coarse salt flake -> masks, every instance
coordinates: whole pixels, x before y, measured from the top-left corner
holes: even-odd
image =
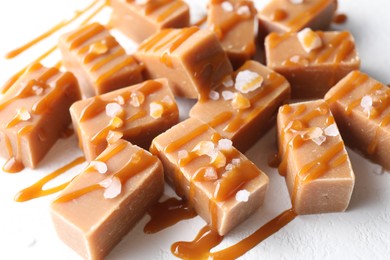
[[[231,75],[227,76],[226,76],[223,81],[222,84],[226,87],[232,87],[234,86],[234,82]]]
[[[116,117],[118,115],[123,112],[123,110],[122,106],[117,103],[113,102],[114,103],[109,103],[107,104],[105,109],[106,115],[112,118]]]
[[[239,72],[236,77],[235,88],[242,93],[248,93],[257,89],[261,87],[263,83],[263,77],[257,73],[249,70],[245,70]]]
[[[32,89],[34,93],[34,94],[38,96],[42,94],[44,90],[42,87],[34,85],[32,88]]]
[[[224,11],[229,12],[231,12],[235,9],[234,8],[231,2],[227,1],[223,1],[225,2],[222,2],[221,6]]]
[[[91,161],[90,163],[90,167],[92,167],[97,170],[100,174],[104,174],[108,171],[108,167],[107,167],[106,163],[105,163],[101,161],[95,160],[96,161]]]
[[[230,163],[226,165],[225,169],[226,171],[230,171],[234,169],[232,168],[236,167],[232,164]]]
[[[140,107],[144,102],[145,98],[144,94],[139,91],[135,91],[137,92],[133,92],[130,97],[130,99],[131,97],[130,104],[135,107]]]
[[[110,130],[108,133],[108,134],[106,139],[109,144],[113,144],[115,143],[123,137],[123,133],[122,132]]]
[[[234,93],[234,96],[232,100],[232,107],[235,109],[246,109],[250,107],[251,105],[250,100],[245,97],[240,93]]]
[[[306,28],[298,32],[297,36],[299,41],[306,52],[309,53],[313,50],[320,48],[322,45],[322,41],[320,37],[317,33],[313,31],[309,28]]]
[[[122,185],[120,179],[117,177],[113,177],[112,180],[111,184],[106,188],[105,189],[104,194],[104,198],[108,199],[112,199],[116,197],[121,193]]]
[[[291,3],[297,5],[297,4],[301,4],[305,1],[303,0],[290,0]]]
[[[373,105],[373,100],[371,96],[367,95],[366,95],[361,99],[360,106],[363,108],[364,112],[369,113],[370,113],[371,110]]]
[[[236,166],[237,166],[241,163],[241,159],[239,158],[236,158],[232,159],[231,163]]]
[[[236,201],[241,202],[247,202],[249,199],[250,192],[244,189],[242,190],[241,190],[237,192],[235,197],[236,199]]]
[[[125,103],[125,98],[124,100],[123,96],[119,95],[115,98],[115,101],[120,105],[124,105]]]
[[[339,135],[339,132],[335,123],[334,123],[330,125],[325,128],[324,131],[325,135],[330,136],[335,136]]]
[[[310,139],[319,146],[326,141],[326,136],[322,135],[321,136]]]
[[[209,98],[212,100],[218,100],[220,97],[220,95],[217,91],[211,90],[209,94]]]
[[[161,104],[154,102],[153,101],[150,105],[150,116],[155,119],[161,118],[163,114],[164,110],[164,108]]]
[[[18,109],[18,111],[17,111],[19,119],[23,121],[27,121],[31,119],[31,115],[26,108],[20,108],[22,109]]]
[[[233,144],[231,140],[225,138],[218,140],[218,144],[217,148],[222,151],[231,151],[233,148]]]
[[[234,97],[234,93],[232,91],[228,91],[224,90],[226,91],[222,91],[222,96],[224,100],[232,100]]]
[[[218,179],[218,175],[216,169],[213,167],[208,167],[205,169],[204,178],[205,180],[209,181]]]
[[[240,6],[237,10],[237,14],[240,15],[251,15],[251,11],[249,7],[245,5]]]
[[[98,183],[100,184],[99,185],[104,188],[108,188],[111,184],[112,182],[112,178],[110,177],[106,178],[102,181]]]

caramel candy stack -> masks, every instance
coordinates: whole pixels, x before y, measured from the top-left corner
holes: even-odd
[[[280,106],[290,98],[290,85],[284,77],[255,61],[248,61],[234,73],[226,78],[223,83],[215,91],[211,91],[208,99],[199,101],[190,111],[190,117],[196,118],[211,125],[220,135],[233,141],[234,146],[242,152],[249,148],[274,124],[277,111]]]
[[[322,30],[327,29],[332,20],[334,14],[337,8],[337,0],[271,0],[263,9],[259,11],[258,15],[260,22],[261,29],[268,33],[273,32],[285,33],[286,32],[297,32],[306,27],[312,28],[314,30]]]
[[[255,40],[256,36],[255,31],[255,22],[257,22],[257,18],[256,16],[257,12],[252,1],[242,0],[237,1],[231,0],[211,0],[208,6],[208,12],[207,27],[215,32],[230,60],[233,66],[237,68],[243,64],[247,60],[251,58],[256,53]]]
[[[9,172],[16,172],[22,170],[24,166],[35,168],[42,159],[68,126],[71,120],[69,112],[69,108],[71,104],[80,98],[80,92],[76,78],[70,72],[64,73],[55,68],[47,68],[38,63],[29,67],[26,71],[8,90],[0,100],[0,154],[8,160],[2,170]]]
[[[183,0],[154,0],[150,1],[146,0],[145,1],[129,0],[126,1],[122,0],[111,0],[110,4],[113,10],[111,18],[110,24],[134,41],[140,43],[147,38],[162,29],[169,28],[181,28],[189,26],[190,18],[190,13],[188,5]]]
[[[223,138],[209,126],[194,118],[190,118],[180,123],[154,139],[151,148],[152,153],[158,156],[164,165],[165,175],[168,180],[175,188],[178,194],[187,198],[201,217],[214,229],[221,235],[225,234],[243,221],[258,208],[262,205],[269,178],[241,153],[232,146],[232,142],[228,139]]]
[[[267,66],[286,77],[292,87],[292,94],[293,98],[322,98],[329,89],[341,79],[350,72],[360,67],[360,61],[352,35],[348,31],[340,32],[330,32],[312,31],[307,28],[297,33],[286,33],[282,34],[272,33],[266,37],[265,43]]]
[[[92,23],[61,36],[58,44],[62,54],[63,60],[63,65],[77,77],[81,87],[82,93],[85,97],[89,97],[112,91],[116,89],[142,82],[142,73],[143,67],[138,64],[132,56],[126,54],[125,50],[123,49],[105,27],[97,23]]]
[[[285,176],[292,203],[297,214],[312,214],[344,211],[348,206],[354,186],[354,182],[355,178],[350,161],[337,127],[328,105],[324,100],[319,100],[282,106],[279,111],[277,122],[277,129],[279,145],[279,155],[282,161],[279,167],[280,174]]]
[[[145,65],[145,69],[149,78],[155,78],[166,77],[172,85],[171,86],[173,93],[177,96],[189,98],[197,98],[203,96],[208,96],[210,89],[216,88],[226,76],[230,74],[233,70],[227,56],[214,33],[207,30],[202,30],[197,27],[191,27],[182,29],[165,29],[145,40],[139,47],[138,51],[134,54],[138,61]]]
[[[110,146],[63,190],[57,199],[51,204],[51,214],[57,233],[62,240],[85,259],[103,259],[112,249],[135,225],[144,215],[148,207],[155,203],[163,193],[164,185],[163,169],[160,161],[148,152],[123,140],[119,141]]]
[[[79,138],[80,146],[83,150],[87,160],[92,160],[102,152],[108,144],[115,143],[118,139],[123,138],[133,143],[148,149],[153,138],[177,123],[179,116],[178,107],[165,79],[146,81],[143,83],[118,90],[74,103],[70,109],[74,126]]]
[[[349,74],[332,88],[325,96],[326,101],[329,103],[338,124],[343,137],[348,145],[357,148],[374,161],[380,164],[386,169],[390,170],[390,157],[389,153],[390,141],[389,135],[390,131],[390,88],[365,74],[358,71],[354,71]]]

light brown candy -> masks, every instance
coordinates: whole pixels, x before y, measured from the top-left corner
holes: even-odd
[[[255,38],[256,38],[255,25],[257,22],[256,10],[252,1],[242,0],[237,1],[229,0],[211,0],[208,6],[208,12],[207,27],[215,32],[230,60],[234,67],[237,68],[243,64],[247,60],[251,58],[256,53]]]
[[[80,146],[83,150],[87,160],[92,160],[102,152],[106,147],[108,143],[114,142],[118,139],[123,138],[133,143],[148,149],[153,138],[177,123],[179,114],[177,105],[165,79],[146,81],[143,83],[118,90],[88,99],[77,102],[71,106],[70,110],[74,126],[77,132],[80,142]]]
[[[293,98],[322,98],[327,91],[342,78],[351,71],[360,68],[360,61],[352,35],[348,32],[330,32],[312,31],[309,29],[305,29],[298,33],[286,33],[282,34],[272,33],[268,35],[265,42],[267,66],[286,77],[291,85]]]
[[[235,147],[243,152],[249,148],[274,124],[278,107],[284,103],[290,96],[290,85],[284,77],[274,72],[266,67],[255,61],[248,61],[230,76],[226,78],[223,84],[210,93],[209,99],[198,101],[190,111],[190,117],[196,118],[209,124],[222,136],[232,140]]]
[[[131,0],[127,1],[121,0],[111,0],[110,4],[113,10],[110,22],[111,25],[136,42],[139,43],[160,30],[166,28],[180,28],[189,26],[190,18],[190,13],[188,5],[183,0],[167,0],[137,1]]]
[[[344,144],[329,108],[328,104],[323,100],[311,101],[282,106],[279,111],[277,121],[277,129],[279,145],[279,155],[282,160],[279,169],[280,174],[286,176],[286,181],[291,198],[292,204],[297,214],[316,214],[320,213],[345,211],[348,206],[354,186],[354,182],[355,178],[348,155],[345,149]]]
[[[73,102],[81,98],[77,80],[70,72],[64,73],[55,68],[47,68],[38,63],[29,67],[26,71],[8,90],[0,100],[0,152],[2,156],[8,159],[3,168],[4,171],[10,172],[14,172],[22,170],[24,166],[35,168],[42,159],[61,135],[62,132],[66,130],[71,120],[69,112],[69,108]]]
[[[306,27],[312,28],[314,30],[325,30],[331,22],[337,7],[337,0],[301,0],[303,1],[295,0],[272,0],[261,10],[259,10],[258,15],[260,22],[261,29],[266,31],[267,33],[272,32],[297,32]]]
[[[170,82],[173,93],[177,96],[192,98],[197,98],[200,96],[207,95],[210,90],[218,86],[225,76],[229,75],[233,70],[227,56],[214,33],[207,30],[202,30],[197,27],[192,27],[181,29],[165,29],[152,36],[143,42],[139,47],[138,51],[134,54],[137,60],[145,65],[146,74],[151,78],[167,77]]]
[[[390,170],[390,153],[389,155],[390,140],[389,136],[390,132],[390,88],[361,72],[357,71],[353,71],[344,78],[331,89],[325,96],[326,101],[330,104],[331,109],[339,126],[344,139],[349,146],[357,148],[374,161],[380,164],[386,169]]]
[[[142,81],[142,73],[143,67],[137,63],[132,55],[127,55],[125,51],[105,27],[97,23],[92,23],[65,34],[61,36],[58,45],[61,51],[63,59],[63,65],[76,76],[79,81],[81,88],[84,97],[89,97],[105,93],[120,88],[138,83]]]
[[[163,168],[160,161],[148,152],[123,140],[119,141],[110,146],[66,187],[51,205],[51,216],[58,235],[64,242],[79,254],[86,259],[103,259],[128,232],[134,227],[138,220],[142,218],[148,208],[159,199],[163,192],[164,186]]]
[[[201,217],[215,230],[222,236],[241,223],[258,208],[262,205],[268,184],[268,177],[241,153],[233,147],[231,141],[223,138],[209,126],[196,119],[190,118],[173,127],[153,140],[151,148],[152,153],[160,158],[164,166],[166,179],[175,187],[178,194],[187,198]]]

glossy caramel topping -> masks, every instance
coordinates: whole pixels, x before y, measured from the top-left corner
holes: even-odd
[[[159,9],[165,9],[159,13],[155,18],[157,22],[163,22],[173,15],[176,12],[182,8],[186,6],[186,5],[183,1],[179,0],[154,0],[146,1],[143,3],[137,3],[136,4],[134,0],[127,0],[128,3],[132,3],[139,7],[144,11],[145,15],[150,16],[157,11],[161,10]]]
[[[239,242],[227,248],[211,253],[210,250],[220,244],[223,238],[207,226],[202,228],[194,240],[190,242],[176,242],[171,247],[171,252],[177,257],[184,259],[236,259],[243,255],[263,241],[280,230],[295,218],[297,215],[293,208],[285,211],[258,229],[253,233]]]
[[[15,195],[14,200],[18,202],[24,202],[33,199],[41,197],[50,195],[62,190],[71,182],[69,181],[54,187],[47,189],[43,189],[44,185],[45,185],[62,174],[75,167],[76,166],[81,164],[85,162],[85,157],[79,157],[62,167],[54,171],[43,178],[31,186],[20,191]]]
[[[271,16],[271,20],[276,21],[281,21],[285,20],[288,16],[288,14],[285,10],[281,9],[276,9],[272,14]]]
[[[333,17],[333,22],[337,24],[342,24],[346,22],[348,18],[346,14],[338,14]]]
[[[148,213],[151,218],[144,228],[144,232],[148,234],[156,233],[162,230],[174,225],[182,220],[189,219],[193,218],[197,216],[196,212],[189,202],[182,199],[170,198],[162,202],[159,202],[152,206],[148,211]]]
[[[303,27],[306,24],[314,17],[316,17],[319,12],[324,9],[329,2],[329,0],[319,0],[309,8],[303,12],[300,13],[288,21],[287,24],[290,28],[291,31],[296,31]]]

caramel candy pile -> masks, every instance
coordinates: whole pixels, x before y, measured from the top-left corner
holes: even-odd
[[[263,9],[256,9],[254,2],[246,0],[209,0],[206,24],[200,27],[190,25],[190,7],[182,0],[113,0],[105,4],[112,8],[109,25],[85,22],[82,26],[61,36],[58,43],[61,53],[64,72],[35,63],[15,76],[5,85],[0,102],[0,154],[8,160],[2,169],[9,172],[19,171],[25,166],[35,168],[68,125],[71,120],[88,165],[59,195],[51,205],[52,218],[59,237],[85,259],[103,259],[161,196],[164,188],[164,177],[190,209],[194,209],[209,225],[208,232],[217,242],[202,251],[183,251],[178,244],[174,255],[184,258],[213,256],[209,249],[257,210],[261,212],[269,180],[266,174],[243,154],[273,126],[277,126],[279,173],[285,177],[293,207],[226,252],[238,257],[294,219],[296,215],[346,211],[352,194],[355,178],[344,142],[359,149],[369,158],[389,169],[390,88],[358,71],[361,62],[351,32],[326,31],[334,16],[337,6],[337,0],[271,0]],[[139,45],[135,53],[127,54],[110,32],[111,28],[117,29]],[[186,120],[180,122],[176,97],[197,99]],[[265,65],[255,59],[264,49],[266,57]],[[295,103],[290,98],[315,100]]]

